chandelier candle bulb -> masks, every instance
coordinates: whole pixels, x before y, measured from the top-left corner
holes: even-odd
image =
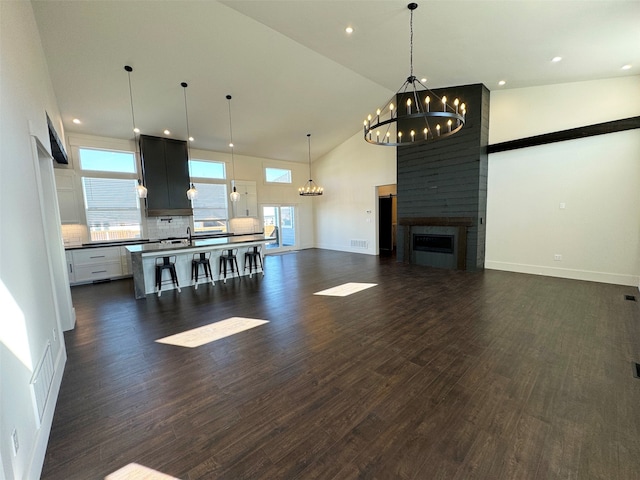
[[[424,139],[427,140],[428,136],[428,129],[426,128],[424,128]]]
[[[442,99],[443,108],[443,112],[446,112],[447,101],[447,97],[445,96],[443,96]]]
[[[430,97],[428,96],[426,96],[425,101],[426,107],[426,111],[429,112],[430,110]]]
[[[439,138],[440,134],[440,125],[438,125],[440,124],[436,125],[437,135]]]
[[[402,132],[398,132],[398,140],[400,144],[402,140]]]
[[[412,105],[411,99],[407,99],[407,103],[406,101],[407,107],[407,114],[411,115],[411,103]]]
[[[415,139],[415,131],[413,130],[412,129],[410,133],[411,137],[411,138],[412,143]]]
[[[457,115],[458,112],[459,100],[457,97],[454,101],[455,108],[456,112]]]

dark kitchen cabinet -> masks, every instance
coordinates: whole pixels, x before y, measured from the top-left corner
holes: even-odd
[[[187,147],[186,142],[158,137],[140,135],[140,147],[145,183],[148,190],[146,204],[148,216],[180,215],[185,216],[192,215],[191,201],[185,196],[190,184]]]

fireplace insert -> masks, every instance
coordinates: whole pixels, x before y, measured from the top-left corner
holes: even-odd
[[[416,251],[440,253],[450,254],[454,254],[454,241],[455,237],[454,235],[432,234],[413,234],[413,250]]]

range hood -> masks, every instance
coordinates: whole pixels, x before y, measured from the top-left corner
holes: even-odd
[[[183,141],[145,135],[140,135],[140,149],[144,181],[148,191],[146,202],[146,208],[147,216],[189,216],[193,214],[191,202],[185,194],[190,185],[188,162],[187,143]]]

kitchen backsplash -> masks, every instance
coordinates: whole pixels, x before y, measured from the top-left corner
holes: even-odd
[[[165,239],[169,237],[187,237],[187,227],[190,227],[193,233],[193,225],[191,216],[163,216],[161,217],[147,217],[147,231],[149,239]]]
[[[79,246],[89,241],[88,232],[86,225],[72,224],[65,224],[61,227],[63,242],[65,247],[75,246]]]

